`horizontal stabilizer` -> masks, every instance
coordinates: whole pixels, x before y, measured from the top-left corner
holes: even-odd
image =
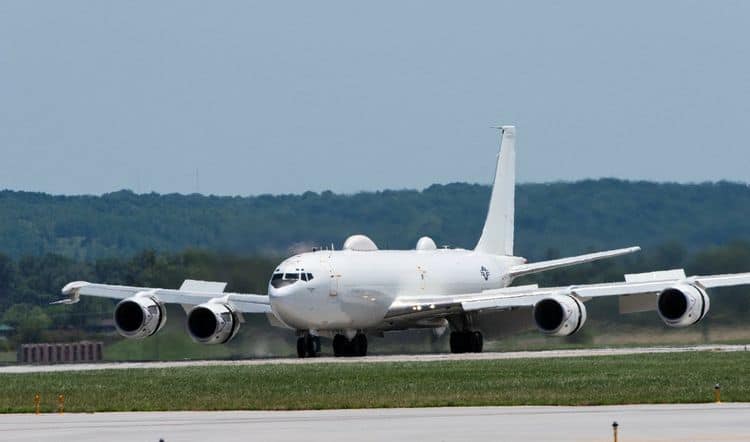
[[[564,267],[591,262],[608,258],[616,257],[640,251],[640,247],[635,246],[621,249],[599,252],[564,258],[533,263],[517,265],[510,268],[507,274],[513,279],[525,275]]]

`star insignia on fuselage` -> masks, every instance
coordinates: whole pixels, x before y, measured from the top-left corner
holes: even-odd
[[[480,272],[481,275],[484,279],[486,282],[489,278],[490,274],[489,270],[486,267],[482,266]]]

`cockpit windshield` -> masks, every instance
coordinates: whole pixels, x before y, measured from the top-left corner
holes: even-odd
[[[285,273],[278,272],[273,274],[270,282],[271,286],[275,288],[279,288],[293,284],[300,280],[306,281],[310,281],[313,279],[313,275],[310,273],[301,272]]]

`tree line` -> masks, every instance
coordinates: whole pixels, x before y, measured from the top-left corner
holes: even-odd
[[[40,193],[0,191],[0,252],[16,259],[26,256],[60,255],[79,261],[129,257],[147,249],[175,253],[187,249],[201,249],[246,256],[283,256],[295,251],[333,244],[340,247],[347,235],[360,232],[371,237],[380,248],[413,248],[419,236],[430,235],[439,245],[472,248],[479,237],[489,201],[490,186],[476,184],[455,183],[431,186],[423,190],[392,190],[344,194],[306,192],[298,195],[234,197],[169,194],[139,194],[123,191],[97,196],[54,196]],[[652,183],[603,179],[542,184],[522,184],[517,187],[516,210],[516,254],[539,260],[552,247],[565,254],[629,245],[655,246],[669,241],[679,241],[691,252],[737,239],[750,240],[750,190],[747,185],[727,182],[695,184]]]

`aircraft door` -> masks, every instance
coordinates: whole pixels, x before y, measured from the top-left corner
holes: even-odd
[[[333,297],[338,296],[339,288],[340,275],[337,275],[333,266],[332,260],[330,254],[328,254],[325,260],[329,271],[329,296]]]
[[[426,287],[427,281],[427,271],[425,267],[421,265],[418,265],[417,267],[418,283],[421,291],[424,291]]]

